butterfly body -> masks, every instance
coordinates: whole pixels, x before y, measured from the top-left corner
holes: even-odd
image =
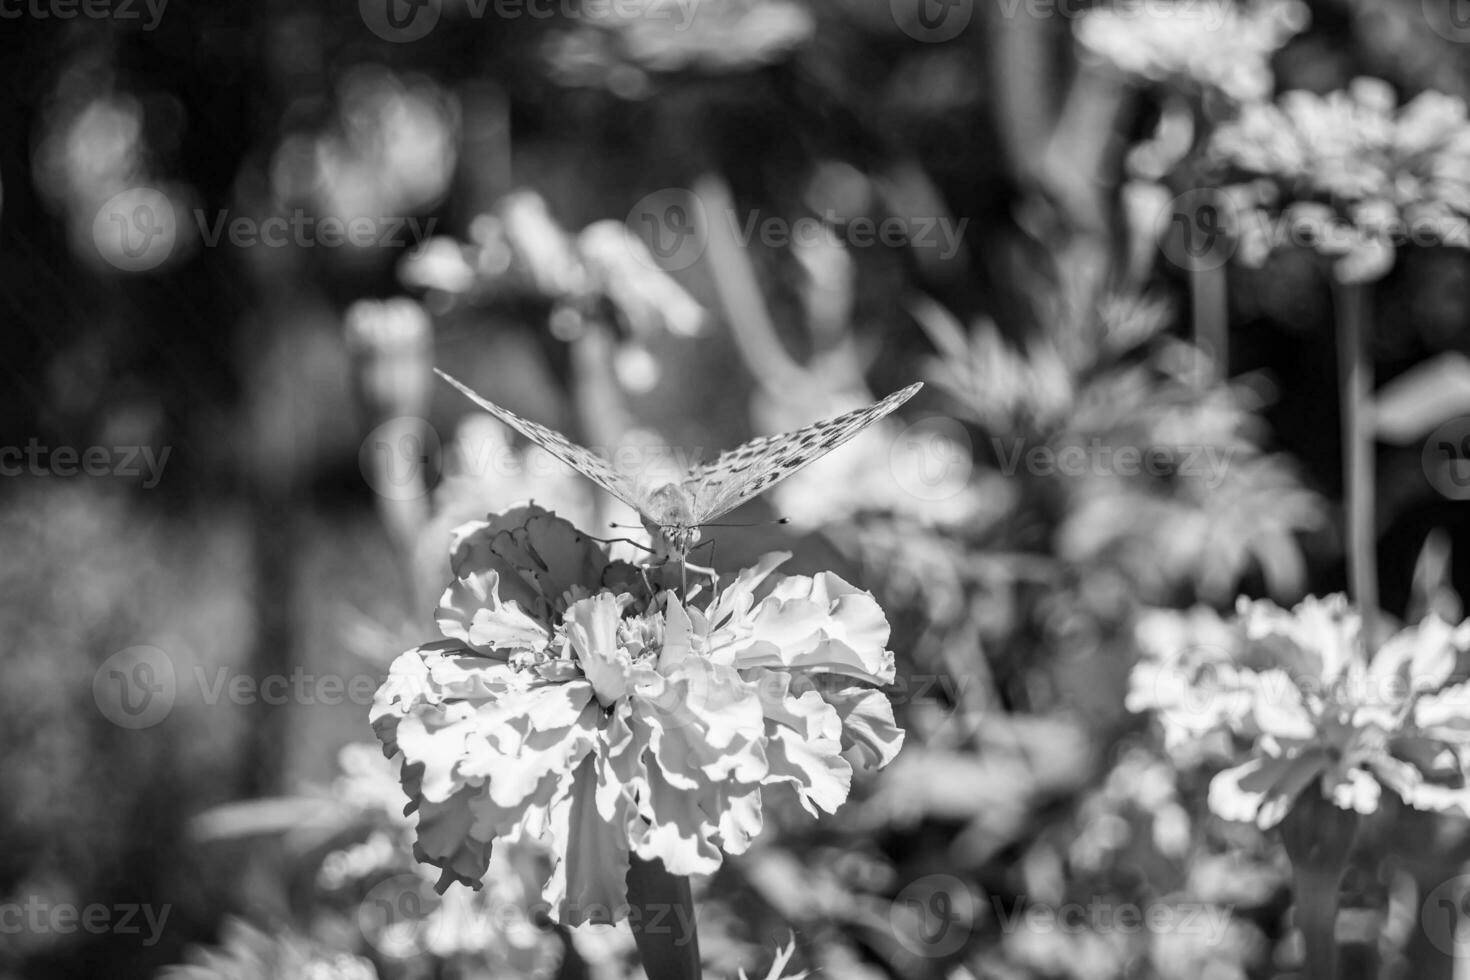
[[[684,556],[699,539],[700,534],[690,497],[677,483],[666,483],[649,492],[644,498],[644,506],[639,506],[640,518],[656,545],[663,544],[674,554]]]
[[[713,522],[846,442],[897,409],[923,386],[917,382],[869,406],[787,433],[758,438],[719,455],[713,462],[694,466],[678,481],[647,481],[643,474],[618,472],[602,458],[553,431],[492,403],[439,369],[438,374],[481,407],[637,511],[658,550],[669,552],[683,561],[700,536],[700,527]]]

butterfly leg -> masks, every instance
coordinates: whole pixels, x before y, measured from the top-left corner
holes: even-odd
[[[709,576],[711,583],[711,591],[718,592],[718,581],[719,577],[715,567],[715,540],[710,539],[695,546],[693,550],[708,545],[710,552],[709,563],[707,567],[688,563],[686,555],[685,568]]]
[[[644,565],[639,565],[638,567],[646,588],[650,596],[655,595],[655,591],[648,574],[648,567]]]
[[[621,542],[630,544],[637,548],[652,553],[656,553],[656,549],[630,538],[624,537],[619,537],[603,539],[590,535],[583,535],[589,539],[604,544],[609,544]]]
[[[685,569],[709,577],[713,586],[718,580],[718,572],[712,567],[704,566],[686,562],[682,564]]]
[[[656,593],[657,589],[653,584],[649,576],[650,571],[666,567],[673,556],[669,554],[658,555],[655,552],[655,557],[648,561],[637,565],[646,587],[651,595]]]

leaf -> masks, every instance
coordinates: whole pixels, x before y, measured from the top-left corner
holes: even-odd
[[[803,980],[810,975],[808,970],[786,976],[783,972],[796,951],[796,941],[793,933],[786,945],[777,948],[775,958],[769,970],[762,980]],[[739,972],[739,980],[751,980],[742,968]]]
[[[1436,528],[1427,535],[1415,564],[1410,591],[1410,598],[1406,622],[1417,622],[1435,613],[1448,622],[1459,622],[1463,616],[1463,603],[1452,582],[1451,541],[1443,528]]]
[[[1396,445],[1408,445],[1422,439],[1443,423],[1460,416],[1470,415],[1470,357],[1458,352],[1447,352],[1416,365],[1383,386],[1378,392],[1373,411],[1376,434],[1381,441]]]
[[[190,837],[198,842],[286,832],[306,828],[315,828],[331,832],[348,825],[357,814],[353,808],[333,800],[309,797],[276,797],[237,802],[217,806],[195,816],[190,823]]]

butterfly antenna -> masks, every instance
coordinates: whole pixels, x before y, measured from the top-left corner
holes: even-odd
[[[777,519],[762,521],[740,523],[730,522],[715,523],[711,522],[702,523],[697,526],[702,528],[707,527],[732,528],[765,526],[768,525],[782,525],[789,524],[792,520],[788,517],[783,517]]]

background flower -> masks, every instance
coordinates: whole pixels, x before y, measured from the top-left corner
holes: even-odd
[[[1169,614],[1158,614],[1145,624],[1146,658],[1134,669],[1130,709],[1155,711],[1165,727],[1167,743],[1178,748],[1215,734],[1233,736],[1233,745],[1222,746],[1236,764],[1214,776],[1209,791],[1210,808],[1225,819],[1254,821],[1264,828],[1277,825],[1301,792],[1317,790],[1341,808],[1366,814],[1377,811],[1382,790],[1389,789],[1415,808],[1470,814],[1467,778],[1470,774],[1470,694],[1460,657],[1470,651],[1470,621],[1454,627],[1433,615],[1392,635],[1371,658],[1366,654],[1361,617],[1341,595],[1308,598],[1288,612],[1267,601],[1241,602],[1234,620],[1226,625],[1206,612],[1194,612],[1174,630],[1167,629]]]
[[[1224,214],[1239,240],[1239,256],[1245,264],[1261,266],[1275,249],[1287,244],[1305,245],[1333,259],[1338,278],[1346,282],[1378,280],[1393,266],[1396,250],[1405,246],[1470,248],[1470,124],[1463,99],[1426,91],[1399,108],[1392,86],[1376,78],[1357,78],[1348,88],[1323,95],[1304,91],[1288,91],[1275,103],[1252,103],[1212,135],[1209,150],[1217,176],[1226,181]]]

